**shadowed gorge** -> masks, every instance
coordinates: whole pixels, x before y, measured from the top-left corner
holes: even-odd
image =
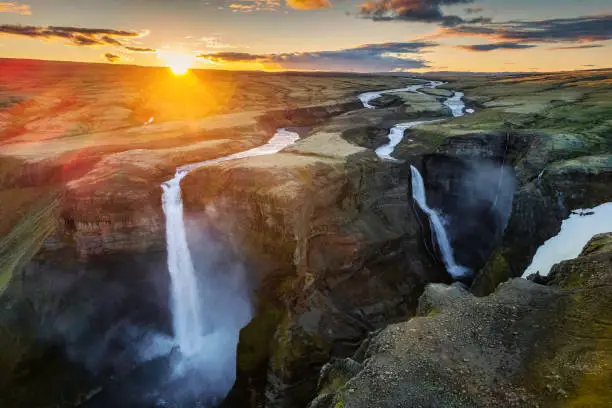
[[[501,75],[280,73],[189,70],[181,76],[162,68],[11,60],[0,60],[0,404],[3,408],[216,407],[272,408],[447,407],[606,407],[610,400],[609,289],[611,220],[606,216],[612,197],[612,70]],[[580,231],[580,243],[567,250],[567,231]]]

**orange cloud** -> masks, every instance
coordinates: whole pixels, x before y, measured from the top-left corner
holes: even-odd
[[[332,4],[327,0],[286,0],[287,5],[292,8],[299,10],[310,10],[327,8],[331,8]]]
[[[235,3],[230,4],[229,7],[232,11],[237,12],[242,12],[265,11],[273,11],[277,10],[280,5],[280,0],[242,0]]]
[[[32,14],[30,5],[21,4],[13,2],[0,2],[0,13],[14,13],[22,15],[30,15]]]
[[[144,36],[149,32],[141,32],[130,30],[89,28],[85,27],[57,26],[28,26],[8,24],[0,25],[0,36],[5,35],[18,36],[48,40],[51,39],[65,41],[72,45],[83,46],[108,46],[123,47],[129,51],[138,52],[154,52],[154,49],[130,46],[130,41]]]

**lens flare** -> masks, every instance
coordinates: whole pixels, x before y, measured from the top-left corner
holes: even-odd
[[[194,57],[193,55],[177,53],[164,53],[159,55],[166,63],[172,72],[176,75],[183,75],[187,73],[189,69],[193,66],[194,61]]]

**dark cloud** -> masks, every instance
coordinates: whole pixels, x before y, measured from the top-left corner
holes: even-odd
[[[442,36],[481,36],[503,41],[516,42],[546,43],[563,42],[592,42],[603,41],[612,39],[612,15],[597,15],[572,18],[525,21],[490,22],[481,26],[474,26],[464,24],[446,28]]]
[[[121,57],[115,54],[109,53],[107,53],[103,55],[107,61],[113,63],[119,61]]]
[[[285,69],[314,69],[328,71],[354,71],[358,72],[387,71],[421,68],[427,67],[426,62],[417,58],[406,56],[406,54],[416,54],[427,48],[437,46],[436,43],[421,41],[416,42],[407,42],[372,44],[367,44],[353,48],[334,51],[326,51],[295,53],[257,54],[234,52],[226,52],[203,54],[198,57],[214,62],[256,62],[266,64],[275,64]]]
[[[479,52],[486,52],[498,50],[502,49],[509,50],[516,50],[532,48],[536,47],[535,45],[515,43],[511,42],[504,42],[502,43],[479,44],[475,45],[462,45],[455,47],[470,51]]]
[[[44,39],[60,39],[65,40],[74,45],[85,46],[100,46],[105,45],[124,46],[123,41],[141,37],[142,33],[134,31],[110,29],[99,29],[95,28],[48,26],[29,26],[4,24],[6,25],[0,25],[0,34],[20,36]]]
[[[464,9],[467,14],[475,14],[479,13],[483,11],[483,7],[469,7]]]
[[[135,52],[148,53],[153,53],[157,51],[157,50],[152,48],[142,47],[125,46],[125,49],[129,51]]]
[[[585,45],[567,46],[556,47],[552,49],[559,50],[574,50],[585,49],[600,48],[605,46],[602,44],[583,44]]]
[[[360,10],[361,16],[367,18],[377,21],[390,21],[394,20],[419,22],[440,24],[444,26],[451,27],[463,24],[473,24],[485,22],[491,22],[491,20],[480,18],[467,20],[457,15],[448,15],[444,14],[441,8],[443,6],[465,4],[473,3],[474,0],[374,0],[361,5]]]
[[[198,57],[206,59],[210,61],[217,62],[248,62],[262,60],[266,60],[277,54],[255,54],[236,52],[220,52],[218,53],[212,53],[199,55]]]

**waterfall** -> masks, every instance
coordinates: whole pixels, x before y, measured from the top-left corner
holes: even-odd
[[[413,198],[419,206],[427,215],[429,219],[432,232],[436,240],[445,266],[447,271],[453,278],[457,278],[471,275],[471,271],[469,268],[456,264],[453,253],[453,250],[449,238],[440,216],[436,211],[428,206],[426,200],[426,194],[423,180],[419,171],[411,165],[412,193]]]
[[[278,152],[287,146],[296,142],[299,138],[299,134],[280,128],[266,144],[249,150],[214,159],[179,167],[174,177],[162,184],[162,206],[166,221],[166,238],[168,270],[171,278],[172,312],[175,342],[184,356],[192,356],[201,352],[207,352],[202,347],[205,342],[204,337],[216,334],[210,332],[212,328],[204,326],[206,319],[203,300],[202,288],[198,288],[198,280],[188,245],[183,210],[182,194],[180,184],[181,180],[192,170],[208,165],[242,158],[272,154]],[[236,328],[236,336],[242,326]]]
[[[435,210],[428,207],[426,201],[426,195],[423,180],[419,172],[415,167],[411,166],[413,198],[428,216],[433,234],[437,242],[444,263],[448,273],[455,278],[472,275],[470,269],[455,263],[452,246],[440,216]],[[425,121],[417,121],[397,124],[390,129],[388,136],[389,141],[375,150],[376,154],[380,159],[388,161],[399,161],[391,156],[396,146],[402,141],[406,130],[421,124],[439,122],[441,119]],[[366,109],[376,109],[370,102],[384,94],[399,92],[410,92],[422,94],[419,90],[423,88],[434,89],[445,83],[437,81],[429,81],[425,84],[413,85],[405,88],[373,92],[360,93],[359,98]],[[447,99],[442,103],[450,109],[453,117],[463,116],[465,112],[465,105],[463,101],[464,92],[454,92],[452,96]],[[475,112],[471,108],[469,113]]]
[[[200,302],[195,271],[188,246],[183,215],[183,206],[181,194],[180,182],[187,172],[183,171],[177,171],[176,175],[170,180],[162,184],[162,206],[166,219],[167,264],[171,279],[172,307],[174,332],[176,342],[183,354],[188,356],[197,353],[203,333],[203,321],[201,317],[202,308]]]

